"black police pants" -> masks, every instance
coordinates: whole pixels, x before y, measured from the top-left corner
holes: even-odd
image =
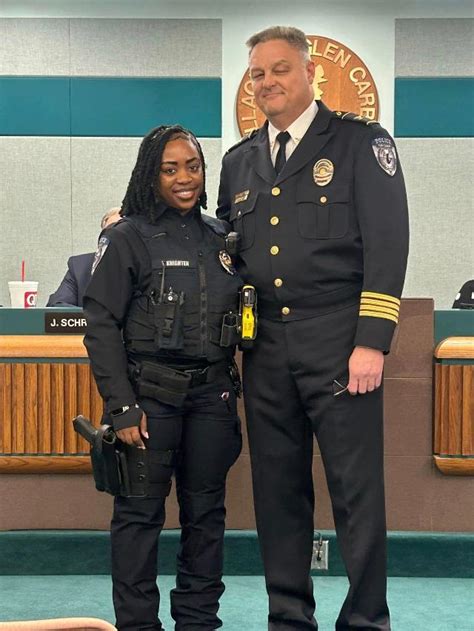
[[[388,631],[390,627],[386,595],[386,536],[383,467],[383,425],[382,388],[368,394],[352,396],[347,392],[334,396],[340,388],[335,382],[348,385],[348,361],[352,350],[358,311],[358,304],[331,314],[294,322],[272,322],[261,319],[255,347],[244,355],[244,392],[252,467],[257,526],[269,597],[269,630],[274,631],[316,630],[317,626],[310,568],[314,533],[314,495],[312,473],[313,433],[318,441],[330,493],[339,546],[351,586],[336,623],[337,631],[374,629]]]
[[[182,407],[178,408],[149,399],[142,399],[139,403],[147,415],[149,439],[145,441],[148,450],[178,450],[176,466],[154,465],[150,473],[151,482],[167,484],[174,472],[180,511],[181,537],[177,563],[176,587],[171,591],[171,611],[177,631],[211,631],[223,625],[217,615],[219,599],[225,589],[222,581],[223,561],[223,543],[225,512],[225,484],[227,472],[239,455],[241,448],[240,422],[236,410],[236,400],[229,377],[223,375],[213,383],[201,385],[191,389]],[[117,628],[121,631],[138,631],[159,630],[163,628],[158,617],[159,591],[156,583],[158,539],[165,520],[165,496],[141,498],[116,497],[111,528],[113,596]]]

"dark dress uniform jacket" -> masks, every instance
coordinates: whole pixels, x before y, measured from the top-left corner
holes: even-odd
[[[286,321],[301,319],[337,310],[360,299],[361,307],[354,344],[388,351],[398,315],[408,249],[407,205],[402,173],[399,163],[393,177],[376,160],[373,142],[381,138],[391,140],[389,134],[377,123],[371,124],[333,113],[318,101],[319,112],[277,178],[270,159],[267,124],[252,137],[242,142],[224,156],[217,214],[219,218],[228,220],[242,237],[239,271],[244,280],[257,286],[261,317]],[[322,186],[316,183],[315,164],[321,159],[331,160],[334,170],[332,181]]]
[[[92,252],[79,255],[73,256],[68,259],[68,270],[57,290],[50,296],[46,307],[52,307],[58,305],[69,305],[83,307],[83,297],[91,278],[91,270],[95,254]]]

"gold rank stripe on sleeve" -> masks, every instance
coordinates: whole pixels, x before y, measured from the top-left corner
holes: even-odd
[[[390,315],[398,319],[399,314],[398,312],[391,309],[387,309],[386,307],[369,305],[366,305],[362,303],[360,309],[361,310],[383,313]]]
[[[364,291],[361,295],[361,302],[359,316],[372,317],[386,319],[398,323],[400,304],[400,299],[390,295],[373,292]]]
[[[400,299],[390,295],[375,292],[365,291],[361,291],[361,298],[369,298],[391,302],[400,307]]]
[[[359,313],[359,317],[365,316],[366,317],[371,317],[385,319],[390,320],[398,324],[398,317],[395,316],[387,313],[382,313],[364,310],[361,309]]]
[[[392,303],[384,303],[381,301],[374,301],[376,300],[361,298],[361,307],[369,310],[378,311],[385,311],[391,313],[398,318],[399,312],[399,307],[398,307]]]

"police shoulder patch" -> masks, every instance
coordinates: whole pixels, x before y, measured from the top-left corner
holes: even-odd
[[[230,254],[225,250],[220,250],[218,255],[220,263],[223,268],[227,273],[231,275],[235,275],[236,271],[231,258]]]
[[[227,151],[225,155],[233,151],[237,148],[242,145],[249,140],[253,138],[258,133],[259,129],[255,129],[250,132],[242,137],[239,141],[230,147]]]
[[[337,119],[348,121],[360,123],[367,125],[379,124],[379,122],[356,114],[352,112],[337,111],[332,113]]]
[[[397,170],[397,155],[393,141],[388,137],[377,137],[372,140],[372,148],[376,159],[380,167],[390,176],[394,176]]]
[[[105,236],[101,236],[99,240],[97,249],[95,253],[94,259],[91,270],[91,275],[94,274],[97,267],[105,253],[106,250],[110,242],[109,238]]]

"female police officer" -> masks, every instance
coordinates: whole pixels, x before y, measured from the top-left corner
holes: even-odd
[[[238,307],[238,291],[242,284],[225,249],[224,223],[201,214],[200,207],[206,208],[204,161],[200,145],[192,133],[178,126],[154,128],[143,140],[122,207],[123,220],[102,234],[84,304],[88,325],[85,341],[95,378],[118,437],[125,446],[130,476],[128,492],[116,497],[111,527],[113,598],[119,631],[162,630],[158,616],[159,592],[156,584],[158,537],[165,519],[165,500],[175,473],[182,531],[178,557],[176,588],[171,591],[171,612],[178,630],[213,630],[223,625],[217,616],[218,601],[224,590],[222,578],[225,478],[241,449],[240,425],[236,410],[235,377],[232,370],[234,345],[233,331],[224,324],[232,321]]]

